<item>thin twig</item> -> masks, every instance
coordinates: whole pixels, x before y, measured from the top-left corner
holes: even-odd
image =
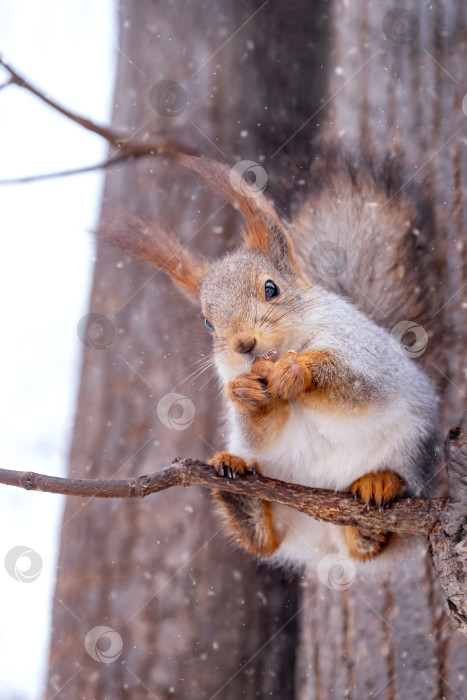
[[[57,111],[72,121],[87,129],[101,136],[109,142],[113,146],[117,147],[129,137],[124,134],[119,134],[111,129],[100,125],[65,108],[54,100],[46,96],[44,92],[34,86],[0,57],[0,64],[7,70],[11,77],[9,81],[30,92]]]
[[[114,157],[93,165],[68,170],[45,173],[6,179],[0,179],[0,186],[23,184],[39,181],[76,175],[108,168],[124,161],[129,160],[130,157],[126,155]]]
[[[14,80],[10,77],[8,80],[1,84],[0,85],[0,91],[9,86],[13,84],[14,84]]]
[[[175,461],[169,466],[142,476],[123,480],[89,479],[71,479],[26,472],[0,469],[0,483],[20,487],[25,489],[85,497],[110,498],[141,498],[174,486],[202,485],[212,489],[258,497],[294,508],[315,518],[339,525],[357,525],[369,534],[386,531],[429,536],[438,519],[447,499],[432,499],[414,498],[402,499],[382,511],[372,507],[367,508],[350,494],[322,489],[314,489],[252,474],[234,480],[220,477],[212,466],[197,460],[185,459]]]
[[[181,145],[174,140],[166,138],[161,134],[156,137],[144,140],[136,140],[131,133],[118,132],[108,127],[102,126],[87,118],[77,114],[61,105],[32,84],[0,57],[0,63],[10,74],[8,85],[12,83],[29,91],[45,103],[73,122],[105,139],[109,145],[119,150],[116,154],[101,164],[92,165],[73,170],[2,180],[0,185],[20,184],[43,179],[49,179],[55,177],[72,175],[108,167],[115,163],[134,158],[145,156],[163,156],[170,159],[177,159],[182,155],[200,155],[197,150]]]

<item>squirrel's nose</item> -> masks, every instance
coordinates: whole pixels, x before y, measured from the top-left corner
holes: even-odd
[[[244,354],[251,352],[254,348],[256,344],[256,338],[245,338],[247,339],[242,339],[238,341],[235,348],[237,352]]]

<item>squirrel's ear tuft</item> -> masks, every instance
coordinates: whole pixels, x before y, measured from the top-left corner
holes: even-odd
[[[134,217],[124,213],[118,213],[105,220],[96,231],[98,240],[116,247],[126,254],[139,259],[161,269],[172,278],[177,285],[194,300],[199,301],[200,286],[209,264],[204,258],[192,256],[173,235],[156,228],[146,221],[139,217]]]
[[[280,222],[269,222],[268,231],[268,248],[267,255],[272,258],[274,264],[281,270],[289,270],[294,269],[301,274],[301,270],[295,256],[290,239]]]
[[[181,164],[196,173],[206,181],[214,191],[240,211],[245,223],[242,233],[245,247],[259,251],[272,258],[273,262],[282,268],[286,267],[299,269],[289,238],[278,217],[274,206],[260,191],[252,193],[242,180],[241,174],[234,168],[230,169],[224,164],[204,158],[200,158],[193,156],[181,155],[177,158]]]
[[[272,264],[281,271],[289,271],[294,270],[301,273],[300,269],[294,254],[291,242],[287,234],[282,225],[277,218],[271,219],[266,217],[262,219],[260,225],[256,220],[250,221],[246,220],[246,225],[242,231],[242,235],[245,247],[253,250],[257,250],[263,253],[267,258],[271,259]]]

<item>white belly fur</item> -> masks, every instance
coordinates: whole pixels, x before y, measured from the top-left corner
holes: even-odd
[[[389,405],[371,407],[364,413],[352,416],[337,409],[334,414],[322,413],[305,407],[295,401],[291,401],[289,421],[273,443],[260,450],[253,449],[237,424],[228,446],[231,452],[247,459],[256,459],[264,475],[282,480],[307,486],[346,491],[354,480],[366,473],[386,468],[397,470],[398,455],[407,455],[407,449],[402,447],[402,437],[414,433],[411,429],[416,419],[405,403],[393,402]],[[273,503],[272,508],[274,523],[278,533],[284,537],[273,561],[315,566],[317,558],[329,553],[349,554],[340,527],[314,519],[293,509]]]

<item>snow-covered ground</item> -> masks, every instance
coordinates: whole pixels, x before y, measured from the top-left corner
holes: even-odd
[[[0,188],[0,316],[1,320],[0,365],[0,467],[64,475],[78,384],[82,348],[76,332],[78,322],[87,312],[94,248],[90,230],[97,221],[103,177],[102,173],[92,173],[60,179]],[[0,699],[38,700],[42,695],[45,679],[53,590],[63,497],[40,493],[30,493],[0,485]],[[11,65],[60,103],[103,123],[108,122],[113,88],[116,39],[115,7],[111,0],[0,0],[0,53]],[[0,179],[84,166],[104,159],[108,148],[102,140],[66,120],[24,90],[12,85],[0,91]],[[24,553],[27,547],[38,554],[28,558]],[[0,82],[7,80],[7,73],[0,68]]]

